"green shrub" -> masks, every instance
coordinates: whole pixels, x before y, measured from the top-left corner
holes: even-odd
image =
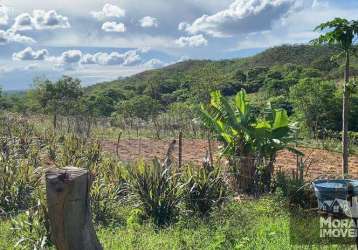
[[[224,201],[226,197],[227,193],[227,187],[222,174],[222,170],[218,167],[213,167],[208,164],[203,164],[203,166],[201,167],[190,165],[187,166],[184,172],[184,182],[186,182],[185,201],[186,207],[193,212],[198,213],[202,216],[208,215],[211,210],[216,206],[220,206]]]
[[[136,228],[143,224],[143,211],[137,208],[134,209],[132,209],[129,216],[126,221],[127,227],[132,228]]]
[[[44,187],[42,185],[38,185],[36,190],[33,192],[33,196],[36,201],[35,205],[20,214],[12,214],[11,221],[10,221],[12,232],[12,236],[14,240],[14,248],[18,249],[36,249],[40,250],[45,249],[52,245],[51,239],[50,225],[47,210]]]
[[[275,177],[275,181],[273,185],[275,191],[279,193],[288,199],[290,205],[294,206],[298,206],[304,208],[309,208],[316,207],[314,195],[313,191],[309,183],[305,183],[302,179],[298,178],[291,178],[282,172],[278,172]]]
[[[100,223],[106,225],[110,224],[112,222],[116,222],[119,220],[119,216],[116,215],[119,199],[118,200],[119,187],[114,183],[107,183],[103,178],[98,178],[92,183],[91,192],[90,197],[91,195],[91,206],[92,210],[93,218],[96,223]]]
[[[58,139],[60,141],[54,141],[54,143],[58,143],[62,144],[58,149],[56,155],[56,165],[60,167],[73,166],[83,168],[91,169],[100,161],[101,151],[101,146],[99,142],[88,141],[84,138],[79,137],[74,134],[70,134]]]
[[[41,250],[46,248],[50,244],[46,228],[42,225],[44,224],[43,217],[41,216],[39,211],[27,211],[26,213],[19,216],[11,221],[12,229],[14,233],[13,235],[17,240],[16,245],[15,243],[14,248],[19,249],[37,249]]]
[[[100,151],[97,152],[96,144],[88,149],[87,158],[89,162],[87,166],[90,170],[93,177],[93,180],[90,193],[93,216],[95,222],[107,225],[111,223],[116,223],[122,220],[120,215],[119,217],[118,210],[121,202],[126,196],[126,184],[123,175],[124,168],[122,164],[109,155],[104,154]]]
[[[141,161],[136,164],[128,166],[126,179],[128,183],[131,194],[135,196],[140,203],[138,206],[142,206],[145,217],[146,216],[153,219],[154,223],[159,226],[167,225],[174,220],[178,212],[177,206],[181,199],[184,190],[183,185],[180,181],[180,177],[176,169],[169,166],[161,165],[158,160],[154,160],[150,165]]]
[[[32,194],[38,184],[39,180],[35,173],[36,170],[39,166],[40,159],[39,154],[39,146],[36,144],[29,144],[25,147],[23,142],[14,138],[9,139],[3,138],[0,141],[0,213],[3,211],[7,212],[14,211],[18,209],[25,209],[28,207],[32,206],[35,201]]]

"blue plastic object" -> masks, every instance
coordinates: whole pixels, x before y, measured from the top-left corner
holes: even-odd
[[[344,208],[342,206],[352,205],[347,203],[346,202],[352,197],[358,196],[358,180],[342,179],[335,180],[317,180],[312,183],[314,188],[315,194],[318,200],[319,209],[323,210],[327,212],[338,213],[343,213]]]

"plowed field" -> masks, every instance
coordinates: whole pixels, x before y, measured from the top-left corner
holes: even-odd
[[[305,174],[306,181],[318,178],[336,178],[340,176],[341,172],[341,158],[340,154],[319,149],[301,148],[299,149],[306,155],[302,158],[306,165]],[[140,139],[142,140],[120,140],[118,147],[119,158],[124,161],[132,161],[141,158],[145,160],[149,160],[158,157],[159,159],[163,159],[171,141],[167,140]],[[186,163],[191,162],[195,164],[201,164],[202,160],[206,154],[206,150],[208,149],[208,143],[206,140],[190,139],[191,140],[183,139],[183,162]],[[289,174],[296,170],[296,156],[292,153],[285,150],[280,152],[277,157],[275,165],[275,169],[284,171]],[[354,178],[358,178],[358,156],[356,155],[350,157],[350,175]],[[109,141],[103,141],[103,147],[105,151],[116,153],[117,143]],[[212,147],[215,155],[217,155],[219,144],[213,143]],[[177,158],[178,152],[178,144],[175,147],[175,155]]]

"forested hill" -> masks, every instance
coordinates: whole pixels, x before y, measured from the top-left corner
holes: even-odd
[[[208,100],[209,94],[212,90],[220,90],[224,95],[231,96],[243,88],[249,93],[259,92],[268,94],[271,99],[279,96],[286,101],[290,88],[295,85],[302,79],[308,78],[325,79],[343,79],[343,61],[331,61],[332,56],[339,53],[332,48],[324,47],[315,47],[307,45],[285,45],[277,47],[271,48],[254,56],[240,59],[215,61],[207,60],[190,60],[178,63],[159,69],[146,71],[127,78],[109,82],[99,83],[86,89],[86,94],[94,103],[96,107],[101,107],[99,113],[103,115],[109,115],[116,110],[116,105],[126,100],[132,103],[141,104],[154,101],[158,103],[162,108],[166,109],[173,103],[185,103],[193,104]],[[351,75],[358,75],[357,60],[352,60]]]
[[[304,67],[310,67],[317,68],[322,61],[330,61],[331,56],[335,53],[337,53],[336,49],[325,47],[317,47],[306,45],[282,45],[284,46],[274,47],[266,50],[252,57],[246,59],[248,63],[246,65],[253,67],[258,66],[271,67],[275,65],[283,65],[288,63],[293,64],[300,65]]]
[[[163,86],[158,86],[159,94],[169,92],[184,84],[188,87],[192,85],[209,82],[215,85],[220,85],[231,84],[238,85],[243,79],[241,73],[249,77],[255,77],[256,74],[278,65],[283,66],[289,64],[300,66],[309,71],[315,71],[325,77],[334,78],[338,77],[342,71],[338,69],[338,65],[330,60],[335,51],[333,49],[325,47],[315,47],[307,45],[284,45],[277,47],[271,48],[252,57],[229,60],[212,61],[210,60],[190,60],[178,63],[159,69],[146,71],[124,79],[103,83],[99,83],[88,88],[89,91],[96,91],[102,89],[113,88],[123,88],[129,90],[135,90],[141,92],[148,88],[149,85],[155,85],[160,84]],[[254,92],[259,86],[251,86]]]

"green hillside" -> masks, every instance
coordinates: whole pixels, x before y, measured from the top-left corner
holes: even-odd
[[[300,79],[310,77],[318,77],[322,79],[340,79],[343,75],[343,70],[339,65],[342,63],[331,61],[331,56],[336,53],[335,49],[326,47],[315,47],[307,45],[284,45],[277,47],[271,48],[252,57],[229,60],[212,61],[210,60],[190,60],[178,63],[159,69],[146,71],[124,79],[116,80],[109,82],[99,83],[87,88],[88,95],[96,95],[109,96],[114,100],[107,100],[110,102],[117,102],[121,99],[129,99],[135,96],[142,95],[149,96],[158,101],[163,105],[190,100],[202,101],[208,99],[208,93],[213,90],[220,90],[226,95],[232,95],[243,88],[250,93],[256,92],[268,85],[271,79],[281,80],[287,79],[289,82],[274,83],[276,89],[281,87],[276,85],[292,85]],[[352,73],[356,74],[358,68],[353,62]],[[287,89],[290,86],[282,86]]]
[[[89,92],[111,88],[120,88],[126,90],[132,90],[139,94],[143,94],[151,84],[160,91],[158,94],[165,94],[184,87],[192,87],[196,85],[210,82],[210,87],[215,87],[228,84],[234,87],[243,87],[246,83],[249,92],[251,90],[256,91],[258,86],[250,86],[250,81],[260,73],[278,65],[284,65],[291,64],[299,66],[305,69],[316,70],[326,78],[335,78],[339,76],[341,72],[337,68],[337,64],[330,61],[331,56],[334,54],[335,50],[327,47],[314,47],[307,45],[286,45],[272,48],[252,57],[230,60],[213,61],[209,60],[190,60],[178,63],[159,69],[146,71],[124,79],[103,83],[99,83],[88,88]],[[251,78],[246,81],[242,77],[241,72]]]
[[[221,91],[223,95],[232,96],[242,89],[245,89],[258,112],[263,112],[268,102],[275,108],[285,108],[289,115],[293,115],[300,121],[305,120],[306,125],[312,130],[328,129],[338,131],[341,126],[341,89],[339,83],[343,78],[343,62],[338,60],[332,61],[332,56],[339,54],[337,50],[327,47],[315,47],[307,45],[284,45],[277,47],[271,48],[254,56],[240,59],[215,61],[209,60],[190,60],[174,64],[160,69],[150,70],[122,79],[101,83],[85,88],[80,87],[79,80],[64,77],[58,81],[73,82],[73,91],[81,93],[81,101],[73,107],[75,112],[98,117],[120,117],[139,118],[143,120],[149,120],[163,113],[167,113],[172,117],[182,113],[190,114],[197,109],[199,103],[207,102],[210,98],[210,93],[215,90]],[[41,108],[36,96],[36,88],[22,97],[13,95],[0,101],[1,106],[16,112],[45,112]],[[355,121],[358,116],[358,93],[352,93],[351,120]],[[351,76],[358,75],[358,67],[357,58],[352,57]],[[358,131],[358,123],[353,121],[350,126],[352,130]],[[67,114],[69,110],[62,111]]]

